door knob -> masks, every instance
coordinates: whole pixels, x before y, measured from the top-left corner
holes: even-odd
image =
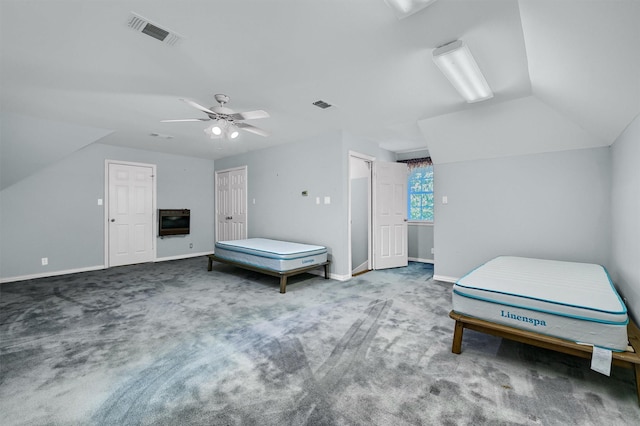
[[[112,219],[109,221],[114,222],[115,222],[115,219]]]

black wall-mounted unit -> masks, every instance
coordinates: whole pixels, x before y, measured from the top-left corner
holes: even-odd
[[[190,209],[159,209],[158,213],[159,223],[159,228],[158,236],[179,235],[185,235],[190,233]]]

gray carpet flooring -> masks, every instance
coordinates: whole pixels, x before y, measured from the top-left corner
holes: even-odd
[[[588,361],[466,330],[462,355],[452,355],[451,284],[433,281],[431,265],[411,263],[409,267],[367,273],[343,283],[308,274],[291,278],[285,295],[279,294],[277,278],[218,264],[207,273],[205,257],[3,284],[0,289],[0,425],[503,425],[640,425],[640,415],[632,370],[614,367],[610,378],[590,370]]]

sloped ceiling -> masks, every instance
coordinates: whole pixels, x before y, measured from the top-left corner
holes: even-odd
[[[639,2],[634,0],[441,0],[400,21],[382,0],[273,0],[197,1],[3,0],[0,4],[0,109],[4,123],[18,116],[11,133],[2,132],[2,156],[19,169],[12,145],[30,142],[28,150],[34,153],[53,143],[28,134],[25,119],[93,130],[94,142],[214,159],[265,147],[309,139],[325,132],[343,130],[379,141],[382,147],[396,152],[429,148],[435,163],[611,144],[624,128],[640,111]],[[203,131],[207,123],[159,123],[163,119],[204,117],[178,98],[188,98],[210,107],[217,92],[231,96],[228,106],[237,111],[265,109],[272,117],[251,123],[272,133],[266,138],[246,133],[234,142],[207,139]],[[477,104],[466,104],[431,61],[431,50],[456,38],[466,41],[495,93],[494,99]],[[127,28],[126,22],[132,11],[184,37],[172,47]],[[311,104],[319,98],[335,106],[322,111]],[[172,135],[172,140],[153,137],[151,133]],[[532,129],[538,129],[545,140],[530,135]],[[18,176],[1,176],[14,182]]]
[[[603,146],[610,145],[640,111],[640,2],[611,1],[607,2],[592,1],[520,0],[520,12],[532,91],[532,95],[494,105],[484,103],[470,110],[444,114],[418,120],[435,162],[442,163]]]
[[[606,145],[610,145],[640,111],[640,1],[583,1],[576,7],[571,2],[547,0],[528,0],[520,2],[520,7],[531,81],[534,95]]]
[[[88,127],[48,120],[11,114],[0,115],[0,191],[5,188],[51,164],[56,162],[111,133],[109,130]]]

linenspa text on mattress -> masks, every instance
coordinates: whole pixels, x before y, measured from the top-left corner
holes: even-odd
[[[541,320],[524,316],[513,314],[507,311],[501,310],[501,316],[503,317],[533,324],[534,327],[539,325],[542,326],[546,326],[546,322],[543,320]]]

